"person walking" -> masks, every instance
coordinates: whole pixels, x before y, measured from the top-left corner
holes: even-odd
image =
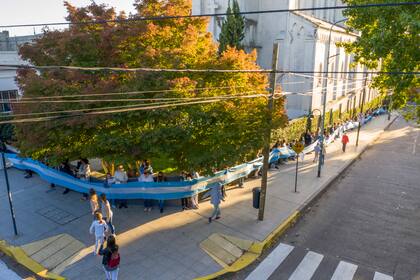
[[[90,234],[94,234],[95,236],[95,244],[93,254],[96,255],[98,254],[98,249],[102,246],[105,239],[105,232],[106,232],[108,228],[106,224],[103,220],[102,214],[100,212],[96,212],[95,215],[95,219],[92,223],[90,227]]]
[[[343,134],[341,142],[342,142],[342,151],[345,152],[346,150],[346,146],[349,142],[349,138],[346,132],[343,133],[345,134]]]
[[[102,215],[104,220],[107,224],[111,232],[111,234],[115,234],[115,228],[112,223],[113,216],[113,212],[112,212],[110,203],[107,199],[105,194],[101,194],[101,207]]]
[[[113,235],[109,236],[107,240],[107,244],[106,248],[103,248],[103,243],[101,246],[99,250],[99,255],[103,256],[102,260],[102,264],[105,272],[106,279],[109,280],[117,280],[118,278],[119,266],[120,262],[119,247],[116,243],[115,238]]]
[[[211,200],[211,204],[213,204],[214,208],[212,215],[208,218],[208,222],[211,223],[213,219],[220,219],[221,217],[220,203],[225,200],[224,197],[222,190],[223,186],[223,184],[219,182],[211,187],[210,192]]]
[[[316,162],[318,160],[320,151],[321,149],[319,141],[314,148],[315,155],[314,156],[313,162]]]
[[[94,214],[101,209],[100,208],[98,197],[95,190],[92,187],[89,191],[90,198],[89,199],[91,210],[92,215],[96,215]]]
[[[322,146],[322,155],[320,157],[320,161],[321,165],[324,165],[326,153],[326,143],[324,142]]]

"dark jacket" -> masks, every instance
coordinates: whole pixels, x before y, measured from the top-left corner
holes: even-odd
[[[103,244],[102,244],[99,250],[99,255],[101,255],[103,256],[102,263],[105,269],[109,271],[114,270],[117,268],[116,266],[114,269],[112,269],[108,267],[108,263],[111,258],[112,252],[110,247],[103,248]]]

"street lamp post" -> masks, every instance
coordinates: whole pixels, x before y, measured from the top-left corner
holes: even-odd
[[[1,139],[0,142],[1,155],[5,179],[7,192],[9,204],[12,220],[14,230],[14,234],[17,235],[18,235],[17,229],[15,215],[12,200],[12,195],[10,190],[10,186],[8,178],[8,174],[7,170],[5,157],[4,153],[6,150],[6,146],[5,144]]]
[[[325,122],[326,109],[327,91],[328,81],[329,63],[331,44],[332,29],[339,23],[343,22],[347,20],[347,18],[345,18],[340,20],[333,23],[330,28],[329,32],[328,43],[326,49],[326,60],[327,60],[324,66],[324,75],[322,91],[323,101],[323,110],[321,123],[320,146],[320,153],[318,165],[318,170],[317,177],[321,177],[321,170],[323,161],[323,157],[325,156],[323,152],[324,141],[324,137],[325,129],[324,130]]]

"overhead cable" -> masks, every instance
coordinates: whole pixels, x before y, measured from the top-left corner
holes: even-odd
[[[94,24],[117,23],[128,23],[140,21],[157,21],[175,19],[210,17],[218,17],[232,15],[242,15],[265,14],[275,13],[298,12],[308,11],[327,10],[352,9],[359,9],[381,7],[413,6],[420,4],[420,2],[395,2],[393,3],[385,3],[369,4],[332,6],[322,7],[305,8],[285,9],[280,9],[256,11],[241,12],[235,13],[211,13],[207,14],[185,15],[179,15],[167,16],[163,15],[157,16],[138,16],[126,19],[104,20],[73,22],[60,22],[40,23],[20,24],[2,25],[0,28],[9,28],[32,27],[57,26],[64,25],[87,25]]]
[[[52,116],[32,118],[19,119],[15,119],[3,121],[0,121],[0,124],[11,123],[26,123],[47,121],[63,119],[65,118],[78,117],[93,115],[99,115],[120,113],[136,111],[149,110],[153,110],[157,109],[174,107],[179,106],[184,106],[200,104],[213,103],[227,100],[232,99],[245,99],[261,97],[268,98],[268,94],[253,94],[255,95],[234,96],[222,98],[217,98],[209,100],[202,100],[186,102],[172,103],[159,105],[145,106],[129,108],[120,108],[111,110],[88,112],[85,113],[81,112],[77,114],[72,114],[57,116]]]
[[[416,71],[407,72],[399,71],[324,71],[310,71],[288,70],[279,70],[257,69],[180,69],[158,68],[147,68],[143,67],[135,68],[111,67],[89,67],[67,66],[44,66],[22,65],[0,64],[0,70],[30,69],[45,70],[70,70],[93,71],[125,72],[166,72],[170,73],[174,72],[207,73],[269,73],[292,74],[364,74],[366,73],[392,75],[419,75],[420,72]]]

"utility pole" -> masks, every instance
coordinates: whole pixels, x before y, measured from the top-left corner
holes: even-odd
[[[363,89],[362,98],[360,114],[358,127],[356,141],[356,147],[358,146],[360,130],[361,128],[363,117],[362,119],[364,105],[367,82],[368,75],[366,74],[365,73],[365,77],[363,85]]]
[[[4,153],[6,149],[6,147],[3,141],[0,140],[0,145],[2,161],[5,179],[7,192],[8,196],[9,206],[12,218],[12,221],[14,229],[14,234],[17,235],[18,235],[17,231],[16,222],[13,205],[12,202],[12,195],[10,189],[9,181],[8,178],[8,174],[6,164],[5,157]]]
[[[263,149],[263,166],[262,173],[261,186],[259,206],[258,219],[262,221],[264,218],[265,205],[267,189],[268,174],[269,164],[269,157],[271,141],[272,116],[274,108],[274,95],[276,87],[276,75],[278,60],[279,44],[274,42],[273,46],[272,65],[272,71],[270,75],[270,94],[268,98],[268,109],[267,128],[264,137],[265,141]]]

